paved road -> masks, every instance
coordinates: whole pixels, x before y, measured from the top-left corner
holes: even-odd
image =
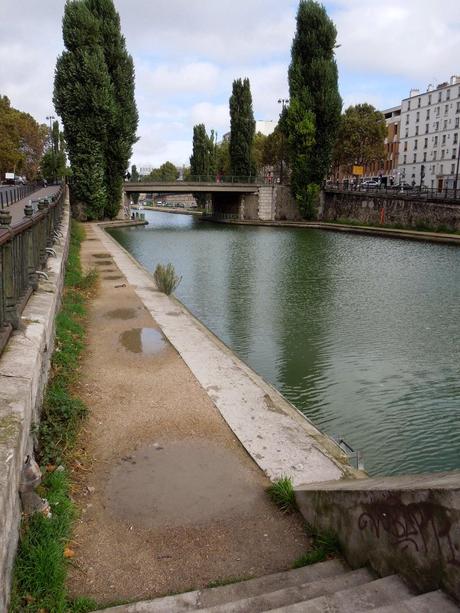
[[[59,184],[40,189],[34,192],[25,198],[16,202],[7,208],[11,212],[12,216],[12,226],[19,222],[24,218],[24,209],[25,205],[31,201],[34,203],[40,199],[57,193],[60,188]]]

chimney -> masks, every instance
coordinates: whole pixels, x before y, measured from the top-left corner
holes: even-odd
[[[434,89],[434,85],[430,83],[427,88],[427,92],[432,92]]]
[[[456,75],[454,75],[450,77],[450,85],[454,85],[458,83],[460,83],[460,77]]]
[[[410,90],[410,98],[417,96],[420,94],[420,90],[415,88]]]

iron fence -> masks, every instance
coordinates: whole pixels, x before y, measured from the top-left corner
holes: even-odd
[[[221,175],[217,174],[213,175],[193,175],[183,179],[178,179],[169,181],[161,180],[149,180],[147,177],[139,179],[139,181],[130,181],[130,183],[157,183],[161,185],[165,183],[203,183],[216,184],[220,183],[229,184],[253,184],[257,185],[278,184],[280,183],[280,179],[279,174],[273,173],[269,173],[264,175],[235,176],[231,175]]]
[[[3,349],[13,329],[18,329],[20,315],[32,292],[37,289],[39,276],[45,275],[43,271],[48,257],[53,253],[52,245],[59,234],[59,227],[63,213],[64,191],[62,186],[57,193],[52,196],[40,200],[33,204],[29,203],[24,206],[24,219],[11,226],[12,216],[8,209],[0,209],[0,354]]]
[[[0,190],[0,209],[3,209],[20,200],[28,196],[42,187],[38,184],[34,183],[21,186],[3,186]]]
[[[450,188],[445,188],[441,190],[434,188],[404,185],[395,186],[387,185],[376,185],[360,184],[356,185],[346,182],[340,183],[327,183],[324,187],[325,191],[330,192],[351,192],[359,194],[371,194],[377,196],[383,196],[401,199],[435,201],[447,201],[454,204],[460,204],[460,187],[456,189]]]

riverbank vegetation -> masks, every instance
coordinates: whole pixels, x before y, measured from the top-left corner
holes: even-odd
[[[283,512],[288,513],[297,510],[297,505],[293,485],[291,478],[286,476],[277,480],[267,488],[267,492],[272,500]]]
[[[157,286],[159,290],[167,295],[169,295],[177,288],[181,281],[182,277],[177,276],[175,272],[174,266],[170,263],[165,266],[158,264],[154,272],[154,279]]]
[[[298,568],[327,560],[340,554],[340,544],[336,535],[336,534],[331,531],[321,531],[310,524],[306,523],[306,531],[312,542],[312,548],[293,563],[293,568]]]
[[[85,345],[85,320],[87,303],[95,282],[95,272],[83,273],[80,260],[80,246],[84,236],[83,227],[74,222],[72,226],[69,252],[65,276],[65,283],[62,307],[56,319],[56,345],[51,361],[51,373],[45,393],[38,433],[38,449],[37,458],[45,475],[38,493],[49,501],[51,512],[50,519],[39,513],[23,518],[20,540],[15,565],[10,613],[30,612],[83,613],[94,609],[94,604],[86,599],[68,600],[65,587],[66,567],[74,555],[69,542],[76,510],[71,498],[70,470],[74,461],[73,449],[81,422],[88,410],[75,391],[79,360]]]

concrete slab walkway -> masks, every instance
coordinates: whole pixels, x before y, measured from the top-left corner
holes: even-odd
[[[71,595],[92,597],[101,605],[123,600],[134,601],[169,593],[206,587],[211,581],[263,575],[287,569],[309,546],[300,517],[282,515],[268,499],[265,489],[269,482],[241,445],[207,393],[176,350],[169,342],[117,263],[121,253],[99,227],[87,225],[87,239],[83,245],[83,263],[87,268],[96,267],[99,273],[99,289],[91,305],[88,326],[88,345],[80,375],[80,394],[90,408],[90,415],[79,442],[80,462],[75,464],[75,498],[81,510],[71,547],[75,552],[68,582]],[[150,281],[143,291],[157,295]]]

